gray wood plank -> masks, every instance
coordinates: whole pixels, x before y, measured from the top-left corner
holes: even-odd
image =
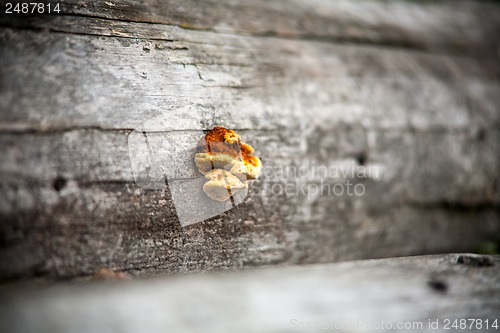
[[[3,292],[3,300],[0,304],[0,327],[6,332],[121,332],[145,331],[150,332],[291,332],[295,331],[322,332],[325,328],[342,332],[388,331],[405,332],[412,330],[430,332],[447,332],[446,319],[450,329],[455,319],[482,319],[481,327],[467,320],[467,332],[496,331],[490,325],[500,321],[500,257],[475,256],[468,254],[412,257],[296,267],[277,267],[220,274],[209,274],[131,281],[70,285],[34,290],[15,288]],[[486,329],[486,319],[490,326]]]
[[[298,0],[280,0],[271,2],[260,0],[250,2],[225,0],[221,1],[212,0],[203,2],[179,0],[165,2],[160,0],[151,0],[139,3],[132,0],[116,2],[71,1],[65,1],[64,11],[79,15],[127,21],[155,23],[178,26],[184,29],[259,36],[262,37],[277,36],[281,38],[315,40],[338,43],[344,42],[373,44],[412,48],[430,51],[479,55],[488,58],[497,57],[498,35],[500,12],[497,6],[489,3],[468,1],[405,2],[397,1],[358,1],[354,2],[346,0],[334,1],[318,0],[305,2]]]
[[[0,37],[4,46],[2,57],[7,65],[1,68],[0,119],[3,131],[26,130],[53,130],[86,127],[133,129],[152,119],[162,118],[168,128],[197,130],[211,128],[215,123],[238,129],[276,129],[285,122],[288,128],[298,123],[308,127],[318,126],[327,127],[344,123],[361,124],[366,127],[431,129],[436,128],[473,128],[499,123],[497,109],[499,89],[494,68],[472,59],[383,49],[378,47],[363,47],[290,40],[227,36],[223,34],[192,31],[191,40],[178,42],[152,41],[151,31],[142,39],[88,36],[3,29]],[[67,18],[66,24],[87,29],[89,19]],[[91,21],[107,29],[107,21]],[[128,23],[127,30],[135,29],[134,25]]]

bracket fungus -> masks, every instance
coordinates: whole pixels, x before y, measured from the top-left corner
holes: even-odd
[[[224,127],[215,127],[204,136],[199,142],[195,156],[195,163],[199,171],[203,174],[208,181],[203,185],[203,191],[212,199],[218,201],[226,201],[235,193],[240,190],[248,188],[248,180],[257,179],[261,173],[262,165],[261,160],[257,157],[252,155],[254,149],[249,145],[241,141],[241,137],[232,130],[225,129]]]

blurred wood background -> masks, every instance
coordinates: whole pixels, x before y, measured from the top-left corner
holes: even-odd
[[[22,290],[3,292],[3,303],[0,303],[0,329],[4,332],[40,333],[67,332],[127,332],[134,333],[138,330],[150,332],[267,332],[368,332],[372,331],[393,332],[421,331],[426,332],[449,332],[465,325],[466,332],[494,332],[498,330],[500,307],[500,256],[473,256],[469,254],[443,255],[358,261],[341,263],[283,267],[271,267],[243,272],[203,274],[157,279],[139,279],[135,281],[113,283],[110,281],[83,285],[63,284],[40,290]]]
[[[358,259],[473,250],[484,241],[500,241],[500,88],[498,84],[500,48],[500,6],[487,2],[461,1],[248,1],[77,1],[67,0],[61,14],[40,24],[14,23],[3,16],[0,31],[0,277],[4,280],[39,277],[47,280],[87,276],[103,266],[126,271],[133,275],[250,267],[263,265],[321,263]],[[159,117],[166,120],[170,128],[181,133],[206,130],[218,125],[234,129],[253,145],[266,166],[298,165],[312,161],[318,164],[349,163],[361,167],[378,167],[380,176],[361,180],[367,191],[363,196],[250,195],[238,207],[206,221],[182,228],[178,222],[169,189],[145,190],[134,183],[126,137],[143,123]],[[265,184],[265,176],[253,186]]]

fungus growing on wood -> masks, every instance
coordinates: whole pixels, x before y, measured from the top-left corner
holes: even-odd
[[[200,141],[195,158],[195,163],[199,171],[209,180],[203,187],[204,192],[212,199],[218,201],[226,201],[237,191],[243,189],[248,188],[248,180],[257,179],[261,173],[262,165],[261,160],[257,157],[252,155],[254,149],[249,145],[241,141],[241,137],[232,130],[225,129],[224,127],[215,127],[204,136]]]

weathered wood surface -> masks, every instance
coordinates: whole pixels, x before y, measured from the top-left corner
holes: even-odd
[[[388,331],[395,332],[443,332],[456,331],[479,332],[496,332],[495,328],[486,329],[486,320],[491,324],[500,321],[500,257],[476,257],[465,254],[446,255],[373,260],[344,263],[270,268],[238,272],[184,276],[111,283],[97,283],[54,287],[37,290],[16,289],[4,290],[0,307],[0,327],[2,332],[22,333],[95,332],[250,332],[316,332],[323,331],[358,332]],[[482,326],[468,321],[465,330],[456,330],[452,327],[454,319],[482,319]],[[447,331],[444,320],[450,320]]]
[[[500,96],[498,58],[500,11],[494,4],[456,1],[420,4],[390,1],[317,1],[304,3],[272,2],[181,2],[107,2],[67,1],[66,13],[37,27],[1,27],[0,153],[1,277],[72,277],[91,274],[100,267],[107,266],[137,274],[233,268],[281,263],[307,263],[454,251],[470,251],[483,240],[500,240],[500,129]],[[376,177],[353,181],[366,185],[365,196],[250,195],[242,205],[208,221],[181,229],[168,190],[147,190],[135,185],[127,144],[128,135],[143,124],[156,119],[161,122],[165,138],[171,131],[194,133],[220,125],[238,130],[256,149],[266,166],[351,163],[359,167],[376,167],[381,173]],[[291,181],[264,177],[254,186]],[[316,184],[319,179],[305,179],[308,184]]]

